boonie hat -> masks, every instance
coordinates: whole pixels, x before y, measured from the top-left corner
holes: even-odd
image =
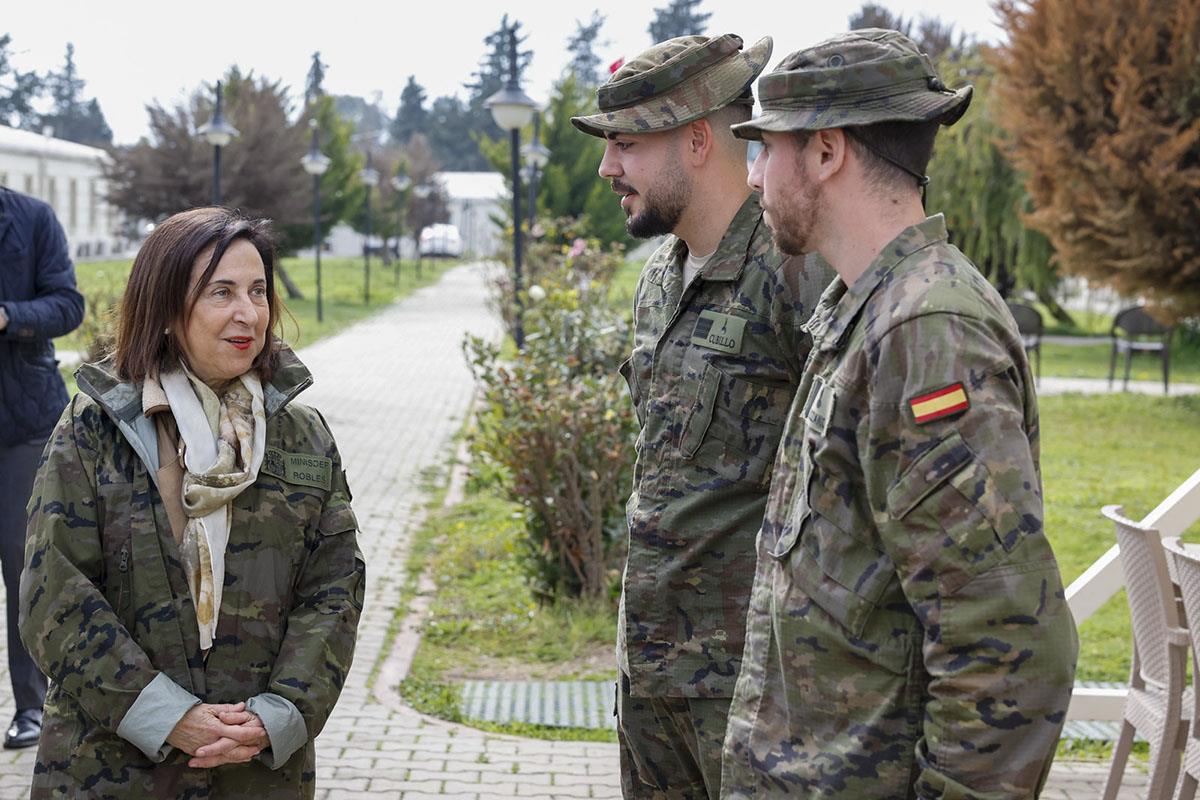
[[[714,37],[694,35],[674,38],[656,45],[625,64],[597,91],[599,114],[571,117],[572,124],[582,132],[603,138],[610,133],[642,133],[675,128],[704,117],[734,102],[753,103],[749,86],[765,67],[773,48],[771,37],[765,37],[744,51],[741,37],[731,34]]]
[[[777,132],[837,128],[887,122],[919,122],[936,120],[946,126],[954,123],[967,111],[974,89],[969,85],[952,91],[941,82],[930,59],[910,39],[897,31],[867,28],[843,34],[787,56],[776,69],[759,79],[758,90],[762,113],[747,122],[731,126],[734,134],[745,139],[761,139],[761,131]]]

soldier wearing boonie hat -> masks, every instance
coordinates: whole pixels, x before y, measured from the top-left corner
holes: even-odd
[[[738,136],[764,141],[750,174],[780,248],[789,253],[819,252],[838,272],[806,326],[815,340],[781,446],[763,523],[742,668],[731,706],[723,762],[722,797],[789,795],[854,800],[905,798],[1031,798],[1042,790],[1069,702],[1078,643],[1056,561],[1043,529],[1037,401],[1021,338],[1003,300],[959,250],[949,244],[942,215],[925,216],[920,189],[937,129],[963,116],[972,89],[948,90],[913,42],[897,32],[867,28],[794,53],[758,82],[762,115],[732,128]]]
[[[613,184],[634,236],[668,235],[644,267],[635,293],[633,354],[622,366],[641,425],[633,490],[627,509],[629,542],[618,628],[618,728],[624,797],[718,798],[725,722],[740,660],[755,557],[754,542],[762,518],[774,455],[811,340],[801,329],[832,274],[823,263],[779,255],[747,184],[746,144],[733,137],[728,126],[751,117],[751,82],[763,70],[772,48],[768,38],[744,50],[739,36],[685,36],[658,44],[623,65],[598,92],[599,113],[571,119],[581,131],[607,139],[599,174]]]

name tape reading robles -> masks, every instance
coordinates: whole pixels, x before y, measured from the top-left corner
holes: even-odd
[[[331,489],[332,461],[327,458],[311,454],[285,452],[276,448],[267,447],[261,471],[293,484],[310,486],[327,490]]]

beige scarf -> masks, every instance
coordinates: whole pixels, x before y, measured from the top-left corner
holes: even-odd
[[[261,384],[256,375],[248,373],[229,384],[218,397],[208,386],[184,369],[161,374],[160,381],[176,422],[183,445],[182,502],[187,521],[180,546],[182,562],[196,611],[201,647],[206,651],[211,648],[219,616],[224,578],[224,561],[232,513],[232,501],[256,480],[265,452],[266,423]]]

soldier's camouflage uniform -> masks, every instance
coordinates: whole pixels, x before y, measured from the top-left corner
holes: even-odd
[[[1043,529],[1037,402],[1023,342],[1001,297],[948,239],[940,214],[900,232],[848,289],[840,278],[829,286],[807,326],[814,343],[781,446],[760,539],[744,661],[730,713],[723,766],[722,797],[789,797],[846,800],[994,800],[1035,797],[1045,780],[1070,699],[1078,641],[1057,565]],[[930,86],[956,110],[952,94]]]
[[[22,638],[51,683],[33,778],[32,797],[141,798],[312,798],[315,785],[314,740],[333,709],[350,667],[364,591],[364,571],[348,489],[333,438],[320,414],[291,400],[312,381],[304,366],[286,349],[272,381],[264,384],[268,449],[327,460],[325,472],[296,485],[266,472],[234,500],[222,604],[213,648],[202,655],[193,603],[168,517],[154,480],[156,441],[147,441],[140,386],[122,383],[98,366],[86,365],[77,373],[80,389],[49,441],[31,500],[26,572],[22,581]],[[188,755],[161,742],[135,745],[117,733],[131,708],[152,683],[159,696],[185,702],[234,703],[257,697],[264,712],[286,700],[299,710],[308,737],[291,756],[268,749],[248,763],[206,770],[187,767]],[[285,469],[274,470],[303,481]]]
[[[683,285],[682,267],[688,251],[683,241],[671,236],[648,261],[637,286],[635,305],[635,343],[632,357],[622,366],[641,424],[633,492],[626,508],[630,532],[618,636],[618,659],[633,704],[641,698],[728,698],[732,693],[743,646],[746,611],[755,562],[754,540],[762,518],[773,459],[810,340],[800,329],[832,274],[820,260],[785,259],[774,248],[756,197],[749,197],[735,217],[711,260],[687,289]],[[696,731],[701,740],[716,742],[698,761],[716,772],[727,699],[708,715],[712,732]],[[669,765],[644,763],[645,770],[669,775]],[[663,738],[654,730],[626,730],[627,735]]]

